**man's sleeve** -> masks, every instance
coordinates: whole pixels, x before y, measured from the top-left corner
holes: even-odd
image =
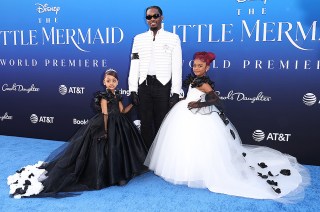
[[[129,90],[130,92],[134,91],[137,92],[138,88],[139,73],[139,69],[140,63],[139,54],[137,46],[137,40],[135,36],[134,40],[131,53],[131,58],[129,75],[128,80]]]
[[[178,36],[179,35],[175,35],[175,43],[172,55],[172,82],[171,93],[175,93],[180,94],[182,83],[182,55],[181,42]]]

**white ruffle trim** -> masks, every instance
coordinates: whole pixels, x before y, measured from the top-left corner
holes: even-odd
[[[14,198],[19,199],[24,196],[30,196],[38,194],[42,191],[44,187],[41,181],[42,181],[46,178],[45,174],[48,172],[44,169],[39,169],[39,168],[43,163],[43,161],[37,161],[39,162],[34,165],[28,165],[24,167],[22,167],[19,172],[18,170],[15,174],[8,176],[7,180],[7,184],[11,187],[10,188],[9,194],[13,196]]]

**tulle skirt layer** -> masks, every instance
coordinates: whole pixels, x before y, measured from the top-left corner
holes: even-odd
[[[145,164],[153,171],[167,181],[176,184],[184,184],[190,187],[203,188],[207,188],[213,192],[259,199],[274,199],[285,202],[292,202],[297,200],[303,198],[303,189],[310,181],[308,171],[297,162],[295,158],[289,155],[283,154],[278,151],[267,147],[243,145],[236,129],[228,119],[229,124],[225,124],[219,115],[219,112],[215,107],[210,114],[204,115],[199,113],[193,114],[187,107],[188,101],[184,100],[175,105],[175,106],[166,117],[147,156]]]

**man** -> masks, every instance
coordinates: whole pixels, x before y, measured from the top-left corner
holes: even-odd
[[[139,112],[141,123],[141,133],[148,149],[150,147],[161,124],[165,116],[171,107],[179,101],[179,94],[181,89],[182,79],[182,58],[181,43],[178,35],[163,30],[161,24],[163,19],[161,7],[155,6],[151,6],[146,9],[146,19],[149,26],[148,31],[135,36],[132,48],[130,70],[128,82],[131,99],[134,105],[139,105]]]

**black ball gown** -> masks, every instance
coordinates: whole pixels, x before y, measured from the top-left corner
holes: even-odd
[[[69,141],[53,152],[49,156],[45,161],[32,166],[27,166],[8,177],[8,185],[10,185],[10,193],[13,197],[18,198],[30,196],[61,196],[63,192],[65,196],[72,195],[72,192],[88,190],[96,190],[115,185],[121,185],[125,184],[134,177],[147,171],[147,167],[143,165],[145,159],[147,154],[147,149],[137,128],[119,109],[119,101],[121,101],[121,96],[117,91],[114,95],[110,92],[96,92],[95,101],[99,107],[101,98],[108,100],[108,122],[107,120],[108,132],[107,137],[104,137],[105,133],[104,124],[104,117],[101,112],[96,114],[89,120],[87,125],[82,126],[72,137]]]

